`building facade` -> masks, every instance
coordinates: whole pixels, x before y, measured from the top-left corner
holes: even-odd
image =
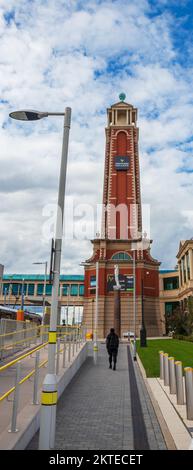
[[[174,269],[175,270],[160,270],[159,275],[159,286],[160,304],[160,308],[161,320],[163,328],[163,334],[169,334],[169,325],[168,321],[170,316],[173,312],[179,305],[179,274],[178,270]]]
[[[179,292],[178,299],[182,308],[185,308],[187,305],[188,297],[193,296],[193,241],[193,239],[180,241],[179,249],[177,255],[178,266],[179,284]]]
[[[159,297],[159,262],[151,257],[150,250],[150,244],[145,237],[142,241],[142,216],[138,146],[139,130],[137,126],[137,109],[130,104],[121,101],[111,106],[107,111],[106,143],[104,173],[103,196],[103,209],[101,236],[92,241],[93,253],[90,259],[86,260],[85,265],[84,315],[83,320],[86,327],[91,330],[95,308],[96,268],[96,263],[99,267],[98,286],[98,331],[99,337],[105,337],[112,326],[114,321],[114,289],[115,283],[114,268],[117,264],[119,268],[119,281],[121,285],[120,302],[121,317],[120,332],[121,337],[128,330],[133,331],[136,324],[136,332],[138,336],[142,323],[142,310],[144,315],[146,329],[149,336],[160,335],[162,331],[162,325],[160,320]],[[136,279],[136,316],[134,319],[134,283]]]
[[[3,277],[0,295],[0,305],[10,306],[13,307],[17,305],[21,305],[22,297],[22,287],[24,294],[24,305],[27,309],[29,307],[42,306],[43,302],[45,277],[44,275],[30,274],[16,274],[12,275],[4,275]],[[59,305],[60,307],[65,306],[74,307],[72,306],[83,307],[84,285],[84,275],[60,275],[60,282],[58,295]],[[52,286],[49,282],[49,278],[47,275],[45,290],[45,302],[47,306],[51,305]]]

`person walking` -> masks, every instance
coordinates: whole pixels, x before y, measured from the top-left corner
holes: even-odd
[[[116,370],[117,354],[118,354],[119,340],[118,336],[115,332],[114,328],[111,328],[109,333],[106,339],[106,346],[109,356],[109,368],[112,369],[112,359],[113,361],[113,370]]]

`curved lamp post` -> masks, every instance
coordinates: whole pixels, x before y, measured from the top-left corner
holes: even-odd
[[[57,113],[43,112],[35,110],[23,110],[11,112],[9,116],[14,119],[24,121],[32,121],[41,119],[50,116],[64,116],[63,140],[61,162],[59,182],[58,199],[56,224],[56,228],[54,248],[54,258],[53,281],[51,308],[49,335],[48,358],[48,372],[44,380],[42,393],[41,408],[40,433],[39,449],[47,449],[54,448],[55,436],[56,407],[57,401],[57,383],[55,363],[56,343],[57,322],[58,302],[58,297],[60,270],[64,213],[64,205],[66,178],[69,134],[71,119],[71,108],[66,107],[64,113]]]

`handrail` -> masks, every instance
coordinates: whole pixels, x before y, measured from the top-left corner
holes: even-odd
[[[0,397],[0,403],[12,393],[14,392],[12,412],[11,427],[10,432],[16,432],[16,425],[18,409],[19,390],[19,386],[21,385],[29,379],[34,375],[33,400],[33,404],[36,405],[38,404],[38,369],[44,366],[48,362],[48,358],[39,364],[39,353],[37,352],[35,362],[35,368],[31,371],[24,377],[20,381],[20,372],[21,366],[20,361],[26,357],[41,349],[46,346],[50,342],[46,342],[30,351],[22,356],[12,361],[6,365],[1,367],[0,371],[4,370],[16,363],[18,363],[17,365],[15,381],[15,386],[10,388],[9,390]],[[78,350],[78,346],[80,347],[82,340],[84,341],[83,336],[75,333],[74,333],[72,337],[72,331],[64,331],[64,334],[60,331],[58,335],[57,345],[57,349],[55,354],[57,357],[56,370],[56,374],[60,373],[59,372],[59,367],[60,361],[59,357],[61,352],[63,352],[63,369],[65,366],[65,360],[66,342],[64,341],[63,349],[60,345],[60,338],[69,337],[70,341],[68,349],[68,358],[69,364],[71,359],[71,343],[73,340],[73,357],[75,353],[74,348],[76,337],[76,351]]]
[[[0,352],[1,350],[4,351],[14,347],[15,346],[19,344],[24,343],[30,340],[37,339],[37,337],[33,336],[32,337],[28,337],[21,340],[17,341],[13,343],[13,342],[5,346],[3,346],[0,348]]]
[[[37,350],[41,349],[47,345],[48,345],[49,341],[46,342],[39,346],[35,348],[29,352],[5,365],[0,367],[0,372],[8,368],[9,367],[10,367],[16,363],[20,360],[21,360],[37,351]],[[67,332],[63,333],[63,336],[65,336],[69,334],[70,333]]]
[[[13,387],[6,392],[5,394],[0,397],[0,402],[4,400],[6,398],[15,390],[15,386]],[[28,374],[22,379],[21,379],[19,383],[20,385],[26,381],[35,373],[35,369],[34,369]],[[43,361],[39,366],[38,368],[40,369],[42,367],[48,362],[48,358],[47,360]]]
[[[3,337],[12,335],[17,334],[24,333],[22,332],[27,332],[33,330],[38,330],[39,328],[43,329],[41,328],[45,328],[45,325],[39,325],[41,326],[36,326],[32,328],[23,328],[23,329],[11,332],[10,333],[0,334],[0,338]]]
[[[15,359],[7,364],[3,366],[0,367],[0,371],[1,373],[4,369],[5,370],[15,364],[19,361],[27,357],[28,356],[32,355],[33,353],[41,349],[46,346],[49,342],[47,342],[33,349],[27,353],[22,356],[18,357],[20,358]]]
[[[27,342],[28,341],[33,339],[37,339],[38,337],[33,336],[31,337],[27,337],[15,342],[10,343],[5,346],[0,347],[0,351],[4,351],[10,349],[10,347],[14,347],[16,345]],[[40,334],[45,334],[43,335],[49,334],[49,330],[46,331]],[[62,332],[63,335],[65,335],[69,334],[69,332],[65,332],[65,333]],[[17,333],[20,333],[24,331],[30,331],[28,330],[22,330],[19,332]],[[61,332],[58,331],[57,334],[59,336]]]
[[[36,348],[25,355],[20,357],[19,358],[0,368],[0,372],[10,366],[22,359],[30,355],[34,352],[38,350],[43,348],[44,346],[48,344],[48,343],[49,342],[45,343],[40,347]],[[6,398],[15,390],[15,386],[10,389],[3,395],[0,398],[0,402],[4,400]],[[28,374],[22,379],[21,379],[19,383],[20,385],[30,378],[35,372],[35,369],[34,369]],[[42,367],[48,362],[48,359],[46,359],[40,364],[38,368],[40,369]],[[60,348],[59,352],[62,352],[64,349],[65,348]],[[68,334],[67,332],[66,335]]]

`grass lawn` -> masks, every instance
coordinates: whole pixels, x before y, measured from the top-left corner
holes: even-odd
[[[177,360],[182,361],[183,368],[188,366],[193,367],[193,343],[179,340],[171,339],[159,339],[157,340],[147,340],[147,348],[141,348],[139,340],[137,340],[137,352],[141,360],[146,371],[147,377],[159,377],[159,351],[163,351],[173,357]]]

